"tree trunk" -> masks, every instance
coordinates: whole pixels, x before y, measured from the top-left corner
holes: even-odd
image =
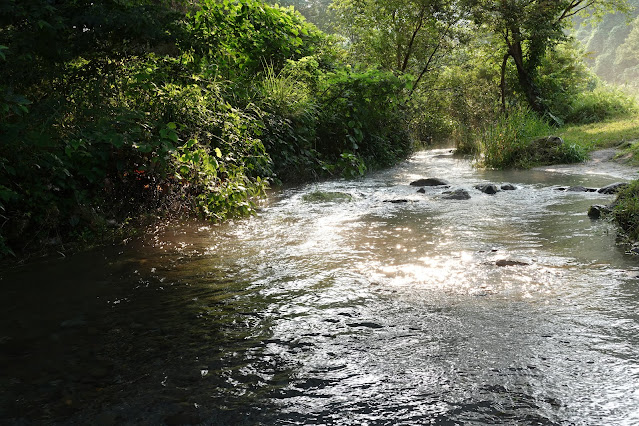
[[[522,49],[520,41],[516,40],[514,42],[508,43],[509,49],[508,53],[513,59],[515,63],[517,71],[518,81],[531,108],[540,115],[544,115],[548,110],[541,97],[539,89],[534,82],[532,77],[526,67],[524,61]]]
[[[506,94],[506,81],[505,77],[507,64],[510,54],[508,53],[504,55],[502,64],[501,69],[501,76],[500,85],[501,99],[502,113],[507,115],[506,102],[505,98]]]

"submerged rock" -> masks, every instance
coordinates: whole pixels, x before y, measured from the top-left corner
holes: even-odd
[[[406,203],[410,201],[407,199],[394,199],[392,200],[385,200],[382,202],[389,203]]]
[[[475,186],[475,188],[486,194],[493,195],[500,191],[499,190],[497,186],[494,184],[480,184]]]
[[[467,200],[471,198],[471,197],[468,191],[464,189],[457,189],[453,191],[448,191],[444,192],[442,197],[443,199],[456,200]]]
[[[503,184],[505,185],[501,185],[501,190],[508,191],[515,190],[517,189],[514,185],[510,184]]]
[[[624,188],[628,186],[628,183],[624,182],[617,182],[601,188],[596,192],[598,192],[602,194],[615,194],[617,193]]]
[[[418,193],[425,194],[426,192],[425,188],[421,188],[416,192]]]
[[[588,212],[588,216],[594,219],[598,219],[603,216],[612,212],[612,208],[610,206],[602,205],[593,205],[589,208]]]
[[[319,191],[310,192],[302,196],[303,201],[312,203],[315,202],[321,203],[326,202],[347,202],[351,201],[353,197],[349,194],[340,192],[326,192],[317,190]]]
[[[567,192],[595,192],[598,190],[595,188],[589,188],[582,186],[572,186],[564,190]]]
[[[437,178],[425,178],[423,179],[419,179],[410,183],[411,186],[443,186],[450,185],[448,184],[450,183],[445,180]]]
[[[509,266],[526,266],[530,265],[529,263],[518,261],[504,259],[500,259],[495,262],[496,266],[504,267]]]
[[[373,322],[359,322],[357,323],[347,323],[346,325],[350,327],[361,327],[377,329],[382,328],[384,327],[380,324]]]

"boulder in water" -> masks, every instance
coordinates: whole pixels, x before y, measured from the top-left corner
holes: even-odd
[[[464,189],[456,189],[456,190],[444,192],[442,197],[443,199],[454,200],[467,200],[471,198],[471,197],[468,191]]]
[[[517,189],[514,185],[510,184],[503,184],[505,185],[501,185],[501,190],[508,191],[515,190]]]
[[[480,184],[475,186],[475,188],[486,194],[493,195],[500,191],[499,190],[497,186],[494,184]]]
[[[450,184],[445,180],[437,178],[425,178],[423,179],[419,179],[410,183],[411,186],[422,186],[420,187],[429,186],[445,186]]]
[[[612,210],[610,206],[602,205],[593,205],[589,208],[588,212],[588,216],[593,219],[598,219],[607,214],[608,214],[612,212]]]
[[[617,182],[601,188],[596,192],[603,194],[615,194],[619,192],[622,189],[628,186],[628,183],[624,182]]]

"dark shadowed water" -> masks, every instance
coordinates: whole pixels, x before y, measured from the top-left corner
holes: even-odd
[[[218,226],[190,222],[157,229],[141,241],[58,260],[43,261],[3,273],[0,307],[0,424],[298,425],[315,424],[389,425],[471,425],[494,424],[533,425],[639,425],[639,260],[615,244],[615,228],[605,221],[591,221],[585,213],[590,205],[610,203],[612,196],[556,191],[557,186],[583,185],[597,187],[633,177],[633,171],[604,165],[503,172],[482,171],[442,150],[423,151],[401,166],[359,180],[318,183],[273,193],[257,217]],[[467,188],[473,198],[463,201],[443,200],[440,189],[428,188],[423,195],[407,184],[418,177],[444,177],[456,188]],[[475,183],[513,183],[518,189],[487,196],[472,188]],[[505,259],[525,263],[501,268],[495,262]]]

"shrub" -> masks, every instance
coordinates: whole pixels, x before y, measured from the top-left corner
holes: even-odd
[[[613,216],[614,220],[630,240],[635,241],[639,240],[639,180],[634,180],[630,185],[620,191],[617,197],[613,211]]]
[[[352,72],[347,69],[330,75],[326,80],[325,88],[321,93],[318,100],[319,119],[317,133],[317,150],[332,160],[348,158],[347,164],[353,165],[351,154],[362,159],[367,166],[373,168],[391,165],[404,158],[414,149],[408,128],[408,122],[403,104],[404,89],[407,82],[391,73],[372,69],[359,72]]]

